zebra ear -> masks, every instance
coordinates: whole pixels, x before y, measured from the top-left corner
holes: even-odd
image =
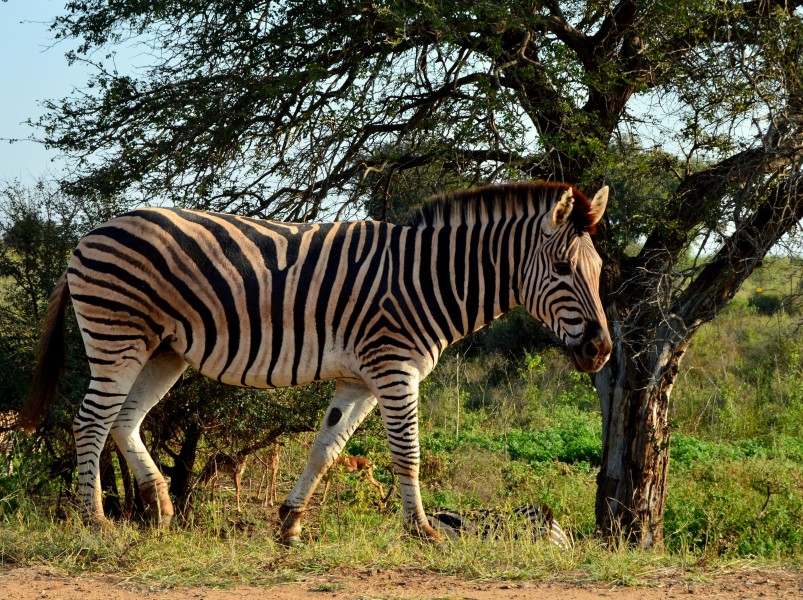
[[[592,226],[598,223],[601,219],[605,211],[608,199],[609,190],[609,186],[604,186],[596,193],[592,201],[589,213],[591,217],[591,224]]]
[[[563,194],[558,202],[554,206],[552,214],[552,226],[556,229],[566,223],[573,208],[574,201],[573,196],[572,189],[568,188]]]

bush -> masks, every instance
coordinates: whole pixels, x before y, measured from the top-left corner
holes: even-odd
[[[759,314],[766,315],[773,315],[780,312],[787,312],[791,314],[793,307],[791,299],[776,293],[760,292],[754,292],[750,297],[748,301],[748,306],[755,308]]]
[[[681,466],[670,470],[665,523],[666,545],[670,551],[690,550],[718,556],[760,556],[770,558],[797,556],[803,549],[803,532],[799,526],[799,516],[803,510],[803,496],[798,483],[803,474],[800,464],[756,455],[742,458],[702,457],[693,464]]]

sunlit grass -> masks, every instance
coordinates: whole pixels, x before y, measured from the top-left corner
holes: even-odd
[[[285,548],[275,540],[275,523],[267,518],[262,524],[253,524],[263,508],[249,506],[243,514],[219,514],[214,517],[229,524],[224,528],[206,527],[197,522],[191,527],[175,526],[168,530],[157,530],[120,521],[111,532],[96,532],[72,518],[56,521],[31,514],[6,521],[0,530],[0,559],[4,565],[32,565],[45,564],[72,574],[105,574],[154,589],[193,586],[228,587],[239,583],[262,586],[302,579],[310,574],[342,569],[372,572],[379,570],[424,570],[479,580],[560,580],[580,582],[602,582],[621,585],[645,585],[667,571],[680,578],[698,578],[708,571],[727,567],[733,559],[713,557],[700,566],[702,555],[691,551],[651,552],[636,550],[623,543],[604,544],[593,536],[577,540],[571,550],[562,550],[544,541],[503,531],[499,538],[485,539],[471,535],[438,544],[424,542],[405,531],[399,514],[341,507],[341,511],[330,509],[310,517],[303,547]],[[765,560],[739,563],[773,566],[781,561]]]

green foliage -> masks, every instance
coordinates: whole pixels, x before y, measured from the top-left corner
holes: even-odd
[[[459,444],[455,442],[453,437],[436,432],[426,438],[422,445],[425,450],[447,454],[453,452],[458,448],[470,447],[504,454],[512,460],[533,463],[540,462],[559,461],[565,463],[575,463],[584,462],[594,466],[599,465],[601,454],[601,441],[599,423],[592,417],[578,415],[570,421],[538,431],[509,430],[495,435],[472,431],[462,434]]]
[[[801,396],[803,388],[801,374],[801,352],[803,341],[796,317],[783,313],[769,317],[758,314],[751,308],[737,303],[721,314],[717,321],[703,328],[694,339],[679,375],[679,382],[674,393],[671,414],[676,427],[697,435],[728,439],[736,439],[777,433],[798,436],[801,431]]]
[[[754,293],[750,298],[747,306],[754,307],[758,313],[765,315],[772,315],[785,310],[784,299],[781,295],[768,293]]]
[[[670,492],[665,515],[668,546],[670,550],[687,549],[714,555],[779,557],[796,555],[803,551],[803,535],[799,526],[799,516],[803,507],[803,494],[799,488],[799,482],[803,472],[803,462],[779,458],[766,458],[760,454],[739,456],[741,449],[736,449],[729,458],[722,452],[707,453],[691,463],[675,469],[670,475]]]
[[[64,270],[72,248],[77,240],[77,210],[75,204],[41,181],[32,190],[13,182],[0,185],[0,316],[0,359],[6,367],[6,374],[0,381],[0,410],[19,407],[27,391],[33,367],[33,352],[38,334],[38,327],[52,288]]]

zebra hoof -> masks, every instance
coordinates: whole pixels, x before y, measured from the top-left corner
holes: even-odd
[[[449,538],[431,526],[427,523],[413,525],[412,533],[421,539],[425,541],[437,543],[448,541]]]
[[[142,517],[144,526],[154,529],[168,529],[172,521],[173,514],[160,513],[157,507],[154,507],[154,510],[149,510],[147,509]]]
[[[290,548],[299,548],[304,546],[304,542],[301,540],[300,536],[291,536],[289,537],[284,537],[280,538],[280,543],[284,546]]]

